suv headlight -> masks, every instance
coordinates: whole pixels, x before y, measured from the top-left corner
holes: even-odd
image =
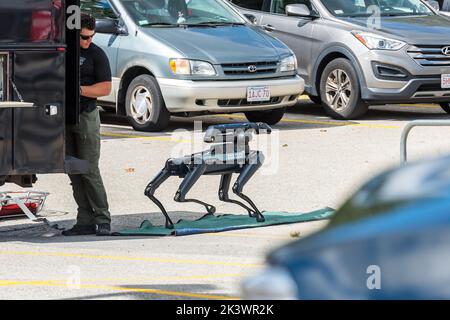
[[[401,41],[387,38],[373,34],[369,33],[357,32],[352,32],[353,35],[364,45],[369,49],[374,50],[386,50],[395,51],[400,49],[406,45],[406,43]]]
[[[297,70],[297,60],[295,55],[292,55],[288,57],[281,60],[281,64],[280,71],[282,72],[286,72],[293,71]]]
[[[171,59],[169,63],[171,69],[174,74],[181,75],[190,75],[211,76],[216,75],[216,72],[212,64],[202,61],[183,59]]]

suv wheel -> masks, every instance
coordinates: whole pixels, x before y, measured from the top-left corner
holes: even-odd
[[[131,82],[127,90],[126,99],[126,111],[128,119],[133,128],[138,131],[160,131],[166,128],[169,122],[170,114],[166,108],[159,86],[155,78],[149,75],[140,75]]]
[[[287,108],[279,108],[275,109],[266,111],[251,111],[245,112],[245,115],[247,119],[251,122],[261,122],[265,123],[269,125],[274,125],[281,121],[285,113],[286,109]]]
[[[440,103],[441,108],[446,112],[450,114],[450,102],[444,102]]]
[[[335,119],[355,119],[367,112],[368,106],[361,98],[359,81],[355,70],[348,59],[339,58],[329,63],[325,68],[321,77],[320,89],[322,104],[328,114]]]

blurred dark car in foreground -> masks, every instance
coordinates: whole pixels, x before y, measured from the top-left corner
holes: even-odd
[[[327,226],[319,232],[273,251],[268,258],[269,267],[257,275],[244,281],[242,287],[242,295],[244,299],[440,299],[450,299],[450,155],[442,158],[411,164],[384,173],[371,180],[352,196],[336,213]]]

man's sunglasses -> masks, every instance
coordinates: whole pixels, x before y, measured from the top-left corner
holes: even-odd
[[[80,38],[83,40],[88,40],[94,37],[95,34],[91,35],[81,35],[80,33]]]

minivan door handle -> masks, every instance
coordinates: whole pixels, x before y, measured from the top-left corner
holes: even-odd
[[[265,29],[265,30],[270,32],[275,30],[277,29],[273,26],[269,24],[264,24],[266,25],[261,25],[261,27]]]

